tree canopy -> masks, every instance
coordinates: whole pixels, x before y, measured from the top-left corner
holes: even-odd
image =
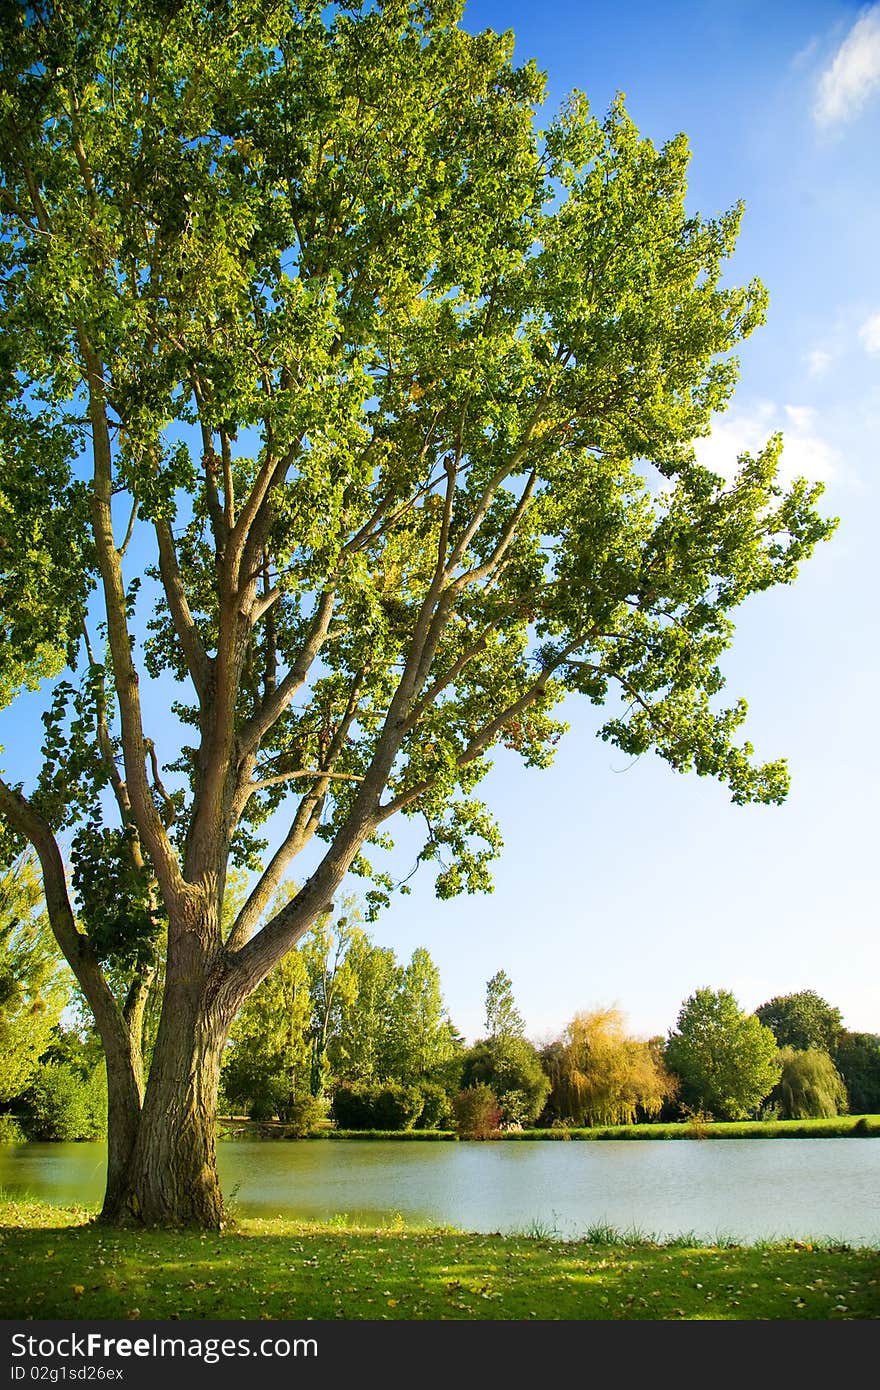
[[[633,1123],[639,1113],[655,1119],[664,1103],[676,1094],[676,1083],[649,1042],[627,1035],[625,1016],[616,1007],[577,1013],[568,1025],[562,1038],[548,1047],[543,1054],[552,1084],[549,1104],[557,1119],[578,1125],[617,1125]]]
[[[687,140],[679,134],[659,148],[637,133],[621,99],[600,119],[579,92],[539,131],[545,80],[532,63],[514,65],[512,35],[466,33],[459,2],[256,0],[128,6],[39,1],[3,9],[0,60],[0,574],[3,603],[0,694],[7,701],[50,679],[42,766],[26,787],[0,780],[0,808],[9,828],[40,854],[52,927],[96,1016],[111,1068],[111,1208],[219,1220],[212,1154],[204,1139],[225,1031],[245,998],[318,918],[349,871],[367,876],[375,908],[393,883],[370,859],[395,815],[417,819],[440,896],[485,889],[501,835],[475,789],[501,752],[546,767],[564,731],[557,707],[571,694],[608,708],[601,735],[631,754],[654,748],[674,769],[720,778],[736,803],[781,801],[788,785],[783,761],[760,762],[740,735],[746,702],[720,700],[734,610],[752,593],[786,582],[834,524],[817,513],[818,485],[777,482],[780,437],[721,477],[696,464],[694,444],[729,401],[737,375],[736,347],[764,318],[765,289],[726,279],[743,208],[704,219],[686,207]],[[151,980],[164,1000],[146,1093],[138,1032]],[[227,932],[221,910],[229,863],[253,870],[252,888]],[[306,848],[312,863],[293,899],[273,908],[276,890]],[[193,1104],[170,1102],[163,1077],[192,1075]]]
[[[842,1016],[839,1009],[829,1004],[813,990],[806,990],[783,996],[776,996],[756,1009],[755,1014],[761,1022],[772,1030],[780,1048],[788,1047],[801,1052],[818,1049],[833,1053],[842,1029]]]
[[[781,1066],[773,1033],[753,1015],[743,1012],[731,991],[700,988],[682,1004],[675,1029],[669,1033],[664,1055],[667,1066],[681,1079],[681,1100],[692,1109],[698,1109],[722,1120],[748,1119],[780,1079]]]

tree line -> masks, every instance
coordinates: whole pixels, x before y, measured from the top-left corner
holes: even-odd
[[[486,984],[483,1036],[469,1046],[447,1012],[437,965],[423,946],[404,963],[365,931],[356,900],[349,897],[337,914],[326,913],[243,1005],[231,1028],[220,1076],[221,1112],[261,1122],[279,1122],[287,1134],[306,1134],[330,1120],[343,1130],[453,1129],[477,1137],[512,1128],[535,1126],[593,1127],[701,1117],[709,1119],[788,1118],[880,1112],[880,1035],[847,1031],[839,1010],[810,989],[773,998],[748,1014],[728,990],[697,989],[684,1003],[668,1036],[643,1039],[629,1035],[624,1013],[616,1006],[577,1013],[556,1038],[538,1045],[529,1039],[508,973],[499,969]],[[94,1138],[105,1132],[106,1092],[99,1040],[48,930],[35,865],[26,856],[0,878],[0,1135],[52,1139]],[[146,1043],[156,1030],[149,998],[145,1010]]]

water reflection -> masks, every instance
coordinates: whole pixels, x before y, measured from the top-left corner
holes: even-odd
[[[408,1224],[448,1225],[471,1231],[551,1230],[569,1239],[600,1223],[666,1238],[691,1231],[702,1239],[827,1238],[880,1247],[880,1141],[832,1138],[811,1140],[650,1141],[449,1143],[376,1141],[225,1142],[218,1147],[221,1181],[242,1214],[327,1219],[341,1215],[369,1224],[401,1217]],[[105,1148],[95,1144],[0,1145],[0,1188],[60,1204],[99,1202],[104,1182]]]

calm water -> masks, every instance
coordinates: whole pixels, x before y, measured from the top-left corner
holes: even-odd
[[[471,1231],[512,1231],[540,1227],[570,1238],[599,1222],[652,1234],[662,1239],[689,1231],[706,1240],[725,1236],[749,1242],[764,1238],[831,1237],[854,1244],[880,1246],[880,1140],[829,1139],[807,1140],[432,1143],[381,1141],[227,1142],[219,1144],[219,1167],[225,1194],[233,1195],[242,1214],[326,1219],[343,1214],[355,1221],[374,1222],[400,1216],[409,1224],[444,1224]],[[11,1193],[27,1193],[55,1203],[98,1201],[103,1190],[105,1149],[99,1144],[0,1145],[0,1187]]]

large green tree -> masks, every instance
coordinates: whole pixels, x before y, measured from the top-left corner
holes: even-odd
[[[692,1109],[701,1110],[720,1120],[747,1119],[780,1079],[782,1069],[773,1032],[752,1015],[743,1012],[731,991],[700,988],[685,1001],[678,1016],[676,1029],[669,1033],[664,1053],[665,1063],[681,1082],[681,1100]]]
[[[464,31],[459,1],[189,0],[133,5],[41,0],[3,8],[0,45],[0,563],[3,699],[54,680],[42,769],[25,783],[0,782],[5,822],[40,855],[51,925],[95,1016],[107,1058],[110,1126],[105,1219],[216,1224],[222,1219],[213,1127],[221,1049],[239,1006],[310,927],[395,816],[418,817],[440,896],[486,888],[500,835],[474,791],[500,749],[545,767],[564,729],[552,713],[567,694],[610,707],[601,734],[631,754],[654,748],[673,768],[720,778],[737,803],[782,800],[788,783],[783,762],[759,763],[740,736],[746,704],[718,701],[734,609],[752,593],[789,580],[831,524],[816,513],[817,486],[776,483],[781,440],[731,463],[732,480],[697,466],[693,445],[734,390],[737,344],[763,320],[765,290],[725,278],[743,209],[704,220],[686,206],[687,140],[678,135],[660,149],[639,136],[620,101],[600,120],[578,94],[538,133],[544,81],[533,65],[514,66],[512,36]],[[228,933],[221,920],[229,863],[261,870]],[[161,1015],[146,1077],[138,1023],[146,980],[162,985]],[[266,916],[277,887],[306,847],[310,865],[293,900]]]
[[[842,1016],[839,1009],[829,1004],[812,989],[783,996],[777,996],[758,1007],[754,1012],[759,1020],[773,1032],[780,1048],[788,1047],[797,1051],[822,1050],[829,1054],[833,1053],[842,1029]]]
[[[781,1048],[777,1057],[782,1069],[779,1081],[768,1099],[778,1106],[782,1118],[791,1119],[818,1117],[833,1117],[848,1110],[848,1100],[846,1087],[829,1054],[821,1048],[812,1048],[802,1051],[786,1046]]]
[[[833,1056],[833,1060],[845,1083],[849,1099],[849,1110],[854,1113],[880,1114],[880,1035],[843,1030],[839,1036]]]

